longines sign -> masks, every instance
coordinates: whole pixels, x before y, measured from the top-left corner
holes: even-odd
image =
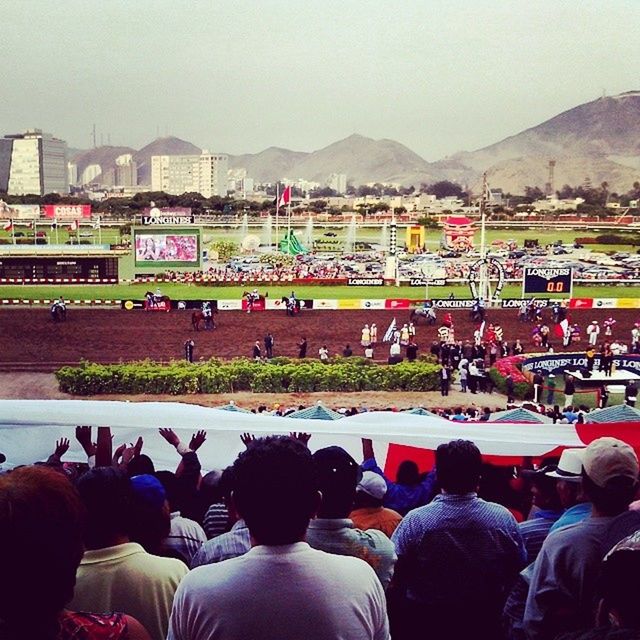
[[[539,370],[549,373],[561,373],[568,369],[572,370],[586,368],[587,363],[585,354],[568,354],[548,355],[544,355],[530,358],[524,361],[522,365],[522,371],[527,372]],[[640,357],[636,355],[620,355],[614,357],[614,364],[617,369],[625,370],[640,374]],[[595,367],[599,367],[600,356],[596,354],[595,361]]]
[[[194,224],[195,220],[195,216],[175,215],[146,215],[142,217],[142,225],[167,225],[171,226],[188,225]]]

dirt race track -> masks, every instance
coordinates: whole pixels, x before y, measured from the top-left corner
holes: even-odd
[[[69,309],[67,322],[54,325],[46,308],[0,308],[0,367],[24,370],[86,360],[102,362],[130,361],[147,358],[162,360],[184,357],[183,346],[186,339],[193,338],[195,342],[194,359],[216,357],[251,356],[253,343],[257,340],[261,342],[268,331],[272,332],[275,340],[274,355],[298,356],[296,343],[305,335],[308,341],[308,357],[317,357],[319,347],[326,344],[331,354],[341,353],[346,343],[350,343],[356,356],[364,353],[359,343],[361,327],[365,324],[377,323],[379,342],[394,317],[399,325],[409,321],[409,311],[325,310],[303,312],[299,317],[291,318],[279,311],[259,312],[248,314],[238,311],[224,311],[215,317],[218,326],[215,330],[195,332],[190,325],[191,311],[175,311],[166,313],[104,309]],[[571,312],[570,320],[579,324],[584,332],[582,342],[571,350],[584,350],[586,341],[584,329],[591,320],[596,319],[601,323],[610,315],[617,319],[613,337],[628,343],[633,323],[640,320],[639,310],[583,310]],[[531,350],[531,325],[518,323],[516,310],[490,310],[487,321],[500,323],[504,330],[504,338],[510,343],[519,337],[527,350]],[[457,339],[471,339],[474,328],[467,311],[453,311]],[[438,324],[432,327],[418,326],[417,343],[423,353],[435,338]],[[378,345],[375,356],[377,360],[387,360],[388,345]],[[562,350],[558,338],[552,337],[552,344],[557,352]],[[550,311],[545,311],[545,320],[549,321]]]

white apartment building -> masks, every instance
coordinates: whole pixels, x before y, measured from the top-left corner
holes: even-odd
[[[340,174],[336,173],[332,173],[329,177],[327,181],[327,186],[339,194],[345,194],[347,189],[347,175],[342,173]]]
[[[0,183],[6,180],[6,184],[0,184],[0,190],[5,188],[10,195],[23,195],[30,194],[43,195],[49,193],[69,193],[67,166],[67,146],[65,142],[37,129],[33,129],[21,134],[6,135],[2,141],[3,153],[2,161],[5,166],[0,167]]]
[[[152,156],[151,187],[153,191],[163,191],[167,193],[178,195],[189,192],[197,192],[205,197],[220,196],[226,196],[227,188],[228,156],[221,154],[212,154],[204,150],[201,155],[172,155]]]

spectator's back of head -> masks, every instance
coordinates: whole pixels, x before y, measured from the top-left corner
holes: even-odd
[[[353,458],[341,447],[331,446],[317,451],[313,456],[313,460],[317,477],[319,490],[322,494],[322,501],[318,515],[323,518],[346,518],[351,511],[355,497],[356,487],[362,476],[360,468]]]
[[[135,476],[148,474],[151,475],[155,473],[154,464],[150,457],[145,454],[140,454],[132,459],[127,466],[127,473],[130,478]]]
[[[77,492],[65,476],[48,468],[41,467],[24,467],[0,476],[0,559],[5,587],[0,602],[0,637],[12,639],[35,638],[46,640],[57,638],[58,631],[57,616],[73,595],[76,571],[83,554],[84,509]]]
[[[259,439],[251,443],[247,449],[239,455],[232,468],[233,500],[240,515],[245,521],[253,538],[258,544],[273,545],[291,544],[303,540],[309,521],[317,510],[319,497],[311,454],[305,445],[291,438],[278,436]]]
[[[480,451],[473,442],[466,440],[455,440],[437,447],[435,459],[438,480],[445,492],[455,494],[464,494],[476,491],[479,483],[482,464]]]
[[[131,526],[131,518],[133,499],[132,487],[129,479],[125,473],[112,467],[99,467],[88,471],[78,479],[77,487],[83,503],[87,511],[87,524],[85,536],[85,546],[89,549],[98,549],[118,544],[129,537]]]
[[[397,483],[408,486],[416,486],[420,481],[420,477],[418,465],[413,460],[405,460],[400,463],[396,476]]]
[[[363,471],[361,479],[357,486],[354,506],[357,508],[373,508],[382,506],[384,497],[387,491],[387,487],[385,479],[380,475],[372,471]]]

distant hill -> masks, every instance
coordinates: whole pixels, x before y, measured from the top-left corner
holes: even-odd
[[[436,163],[446,173],[454,168],[470,182],[477,180],[483,171],[488,171],[492,184],[514,193],[522,193],[525,185],[544,187],[547,180],[549,159],[556,159],[555,176],[555,187],[559,188],[565,184],[580,185],[588,176],[594,185],[606,180],[612,190],[627,191],[638,177],[637,168],[640,164],[640,92],[629,92],[611,97],[606,97],[572,108],[539,125],[474,152],[462,152]]]
[[[151,157],[155,155],[199,155],[203,151],[198,147],[189,142],[183,140],[176,137],[171,136],[156,139],[135,153],[134,158],[138,166],[138,184],[145,185],[151,185]]]
[[[230,168],[245,168],[248,175],[258,182],[274,182],[292,174],[292,169],[306,157],[311,154],[304,152],[298,152],[276,147],[270,147],[259,153],[229,156],[229,164]]]
[[[69,153],[69,158],[77,164],[79,178],[88,166],[96,164],[100,166],[103,172],[115,166],[115,159],[124,154],[135,154],[136,152],[134,148],[123,146],[103,146],[80,152],[74,156]]]

